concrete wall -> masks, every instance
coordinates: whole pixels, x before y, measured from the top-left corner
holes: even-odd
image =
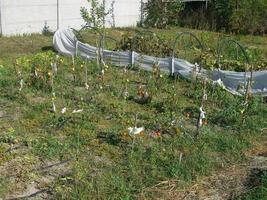
[[[0,31],[2,30],[2,35],[10,35],[36,33],[41,33],[46,21],[51,30],[57,30],[57,0],[0,0],[0,20],[1,18],[0,27]],[[80,16],[80,7],[89,5],[86,0],[59,0],[59,28],[67,27],[80,28],[84,23]],[[140,19],[140,0],[115,0],[114,9],[115,20],[115,24],[117,27],[130,26],[135,26]],[[111,4],[112,0],[106,0],[108,6]],[[107,18],[107,24],[110,24],[112,20]]]

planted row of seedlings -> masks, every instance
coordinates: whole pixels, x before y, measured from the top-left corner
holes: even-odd
[[[51,54],[49,55],[45,55],[43,60],[39,62],[39,54],[32,63],[28,60],[24,61],[29,69],[29,65],[32,65],[29,78],[26,82],[37,87],[51,92],[51,97],[52,111],[56,113],[57,112],[66,113],[68,109],[65,107],[58,109],[56,103],[57,94],[61,92],[56,90],[55,83],[56,85],[55,79],[58,75],[58,69],[63,63],[63,59],[56,55]],[[199,76],[199,68],[197,63],[192,71],[191,84],[191,94],[200,86],[202,95],[199,97],[199,116],[196,125],[196,135],[199,134],[202,126],[207,124],[205,108],[208,96],[207,91],[207,84],[210,84],[207,79],[204,79]],[[149,104],[156,93],[159,92],[161,85],[161,79],[163,75],[157,62],[155,62],[152,67],[152,83],[147,86],[138,83],[136,97],[134,97],[135,101],[140,104]],[[71,61],[71,69],[73,84],[73,91],[75,94],[75,86],[83,81],[82,86],[83,84],[86,92],[90,89],[90,84],[88,81],[88,66],[94,62],[87,57],[84,59],[72,56]],[[108,71],[110,63],[110,60],[104,59],[101,55],[97,53],[98,57],[97,61],[99,68],[99,84],[97,87],[100,92],[107,86],[105,79],[105,75]],[[170,115],[170,124],[176,125],[176,120],[172,113],[178,112],[174,109],[177,107],[179,98],[175,90],[178,86],[179,82],[177,81],[178,77],[175,77],[173,90],[171,90],[169,107]],[[128,75],[129,71],[128,66],[122,67],[123,78],[121,92],[121,96],[125,103],[133,96],[128,90],[129,80]],[[18,91],[23,92],[25,80],[23,74],[22,66],[23,59],[18,59],[16,63],[17,71],[20,85]],[[137,127],[136,122],[139,116],[135,116],[135,123],[133,123],[133,127],[128,128],[130,136],[134,136],[139,135],[144,132],[145,127]],[[241,113],[242,119],[248,104],[248,101],[251,97],[251,90],[248,89],[244,102],[244,107]],[[79,113],[85,111],[81,108],[72,110],[72,113]],[[41,69],[40,65],[49,66],[46,62],[50,62],[50,70],[45,68]],[[150,135],[161,135],[161,130],[157,130]],[[134,66],[140,71],[138,66]]]

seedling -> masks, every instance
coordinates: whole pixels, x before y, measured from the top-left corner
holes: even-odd
[[[137,90],[137,95],[136,102],[140,104],[146,104],[151,102],[152,98],[152,97],[144,87],[145,86],[143,86],[140,84],[139,83]]]
[[[152,92],[154,88],[156,90],[158,90],[160,86],[160,79],[162,78],[161,71],[159,67],[159,62],[157,61],[158,62],[154,62],[152,66],[152,76],[154,83],[153,87],[152,85],[153,89],[151,90]],[[155,90],[153,93],[154,96],[154,92],[156,92]]]

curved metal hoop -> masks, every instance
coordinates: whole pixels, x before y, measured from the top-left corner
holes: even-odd
[[[142,35],[153,35],[151,36],[158,38],[156,39],[162,40],[157,34],[152,31],[148,30],[137,30],[133,36],[132,40],[132,44],[131,49],[133,52],[136,47],[136,42],[137,40],[136,41],[137,36]]]
[[[217,63],[220,67],[221,58],[220,60],[222,53],[222,48],[226,46],[224,45],[231,46],[229,45],[234,44],[236,46],[237,50],[240,49],[248,65],[250,65],[250,60],[248,55],[247,54],[247,53],[242,45],[238,42],[232,39],[225,38],[221,39],[218,43],[217,52],[217,62],[219,63]]]
[[[204,48],[204,47],[202,43],[198,37],[194,34],[190,32],[181,32],[179,33],[178,33],[175,39],[173,46],[173,50],[172,57],[176,56],[175,55],[175,50],[177,46],[177,44],[181,37],[185,35],[188,35],[192,37],[196,40],[199,45],[201,49],[202,52]]]
[[[100,45],[102,40],[103,34],[101,32],[94,27],[88,26],[90,25],[86,25],[81,28],[82,29],[77,30],[73,28],[71,28],[75,34],[76,35],[80,38],[81,38],[82,41],[84,41],[83,37],[81,33],[83,30],[88,29],[93,31],[93,34],[97,35],[97,36],[99,39],[98,43],[99,41]]]
[[[222,49],[226,44],[228,47],[232,44],[234,44],[236,48],[236,50],[240,49],[242,53],[244,58],[245,58],[245,61],[248,66],[251,66],[250,71],[250,77],[248,81],[246,77],[247,77],[248,70],[245,66],[245,77],[244,84],[246,88],[246,93],[248,92],[249,84],[250,86],[252,85],[253,71],[253,66],[252,66],[248,55],[243,46],[238,42],[232,39],[227,38],[220,39],[222,40],[218,42],[217,57],[218,70],[220,70],[221,59],[222,53]]]
[[[105,44],[107,43],[104,43],[108,40],[116,43],[117,45],[118,41],[118,40],[113,37],[109,36],[105,35],[107,36],[102,35],[101,38],[101,44],[103,44],[103,49],[105,49],[106,45]]]

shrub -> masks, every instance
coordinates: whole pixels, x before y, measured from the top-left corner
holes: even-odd
[[[144,9],[144,12],[146,16],[145,21],[145,25],[160,28],[165,28],[169,25],[179,25],[193,28],[206,29],[229,32],[239,34],[237,33],[248,34],[263,34],[267,33],[267,20],[266,22],[267,14],[267,0],[261,0],[256,1],[250,0],[243,1],[233,0],[215,0],[209,1],[207,9],[203,2],[193,2],[181,3],[180,1],[170,2],[167,3],[161,0],[149,0]]]
[[[144,14],[146,15],[145,22],[144,20],[145,25],[154,27],[159,28],[166,28],[168,24],[169,25],[178,25],[179,23],[178,17],[179,11],[183,9],[184,4],[179,1],[174,2],[170,3],[165,1],[165,2],[161,0],[148,0],[144,8]]]
[[[139,52],[146,55],[157,56],[169,56],[171,55],[173,50],[172,49],[168,43],[168,42],[160,38],[159,38],[154,34],[153,33],[149,34],[144,33],[140,33],[133,36],[129,34],[125,34],[123,35],[121,40],[120,41],[117,45],[116,49],[129,50],[133,50],[137,52]]]
[[[267,14],[266,9],[267,11],[267,1],[265,0],[251,1],[253,0],[249,0],[245,1],[241,1],[239,4],[238,8],[234,11],[230,17],[230,21],[229,25],[231,26],[231,30],[236,33],[242,33],[259,34],[263,34],[267,32],[267,21],[266,23]]]

